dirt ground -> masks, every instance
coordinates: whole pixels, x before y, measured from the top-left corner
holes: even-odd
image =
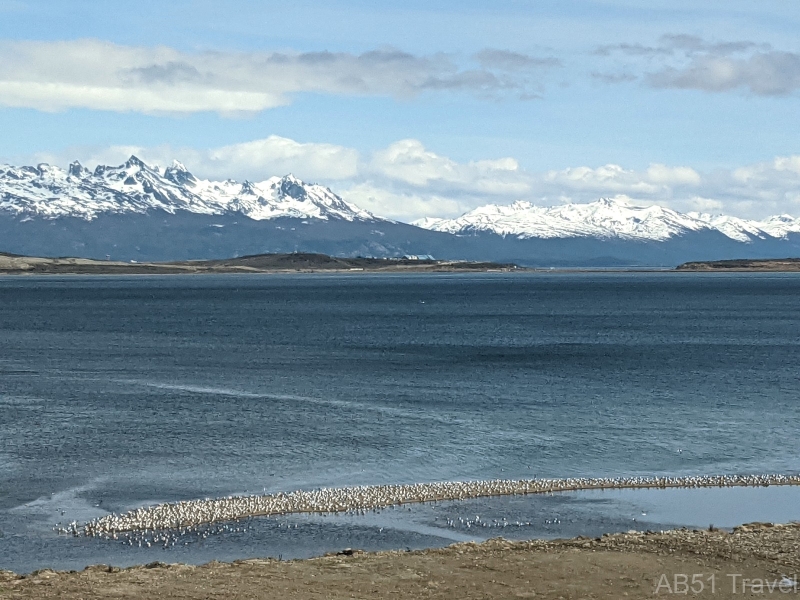
[[[453,599],[524,598],[589,598],[606,599],[672,597],[715,598],[800,597],[800,524],[779,525],[751,524],[729,533],[722,531],[674,531],[619,534],[568,540],[517,542],[495,539],[482,544],[466,543],[439,549],[411,552],[364,553],[353,551],[303,561],[247,560],[198,566],[154,564],[123,569],[98,565],[70,573],[43,570],[24,577],[0,571],[0,599],[62,598],[66,600],[120,598],[217,599],[227,598],[266,599],[434,598]]]

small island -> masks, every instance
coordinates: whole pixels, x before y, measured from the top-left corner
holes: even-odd
[[[160,274],[241,273],[383,272],[390,273],[461,272],[509,272],[521,269],[514,264],[445,260],[438,260],[427,257],[408,256],[395,258],[344,258],[312,253],[264,254],[224,259],[162,262],[129,262],[68,257],[58,258],[34,257],[0,253],[0,274],[100,274],[105,275]]]
[[[708,261],[689,262],[679,265],[675,270],[682,271],[691,271],[748,272],[752,271],[775,272],[793,272],[800,271],[800,258],[781,258],[779,259],[736,259],[730,260]]]

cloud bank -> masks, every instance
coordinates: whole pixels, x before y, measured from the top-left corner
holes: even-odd
[[[761,44],[750,41],[710,42],[696,36],[679,34],[662,36],[656,45],[631,44],[627,43],[601,46],[595,49],[594,55],[606,58],[622,59],[622,69],[615,72],[597,72],[593,74],[594,78],[610,83],[618,83],[640,80],[651,88],[697,90],[713,93],[736,91],[745,91],[757,96],[786,96],[800,89],[800,53],[774,50],[769,44]],[[633,70],[640,75],[631,75]]]
[[[542,91],[541,81],[532,72],[559,66],[558,61],[488,48],[467,61],[443,54],[419,56],[393,49],[374,50],[358,54],[339,52],[234,52],[212,51],[189,53],[166,47],[125,46],[93,39],[55,42],[21,41],[0,43],[0,105],[51,111],[84,108],[107,111],[180,114],[209,111],[227,115],[255,113],[290,103],[294,94],[305,92],[336,95],[381,96],[408,98],[427,92],[443,91],[495,98],[507,96],[525,98]]]
[[[702,172],[690,166],[654,163],[643,169],[630,169],[620,165],[580,166],[537,172],[524,170],[513,157],[490,158],[466,162],[460,162],[426,148],[421,141],[413,139],[400,140],[369,154],[334,144],[301,142],[277,136],[205,150],[186,148],[116,146],[95,151],[72,149],[60,155],[39,155],[36,161],[63,165],[77,157],[89,167],[99,164],[122,164],[132,153],[154,164],[167,165],[177,157],[199,177],[213,179],[229,178],[259,180],[291,172],[305,180],[325,184],[345,198],[379,215],[404,221],[425,217],[454,217],[486,203],[508,204],[521,199],[543,206],[571,202],[589,202],[601,197],[614,197],[647,204],[659,204],[683,211],[720,212],[742,217],[759,218],[778,213],[800,214],[800,156],[786,156],[736,168]]]
[[[418,55],[391,48],[377,49],[358,54],[345,52],[249,52],[215,51],[187,52],[168,47],[127,46],[95,39],[61,41],[0,41],[0,106],[56,111],[74,108],[153,114],[186,114],[211,111],[226,116],[253,114],[291,103],[296,94],[308,93],[343,96],[378,96],[407,99],[428,93],[469,95],[484,99],[529,99],[542,97],[549,72],[566,66],[558,57],[533,55],[490,47],[468,56],[445,54]],[[624,43],[597,47],[592,54],[590,78],[610,84],[638,81],[654,89],[692,89],[715,93],[739,90],[762,96],[785,96],[800,89],[800,53],[776,50],[768,45],[749,41],[709,42],[693,35],[663,35],[655,45]],[[586,77],[573,68],[568,77]]]

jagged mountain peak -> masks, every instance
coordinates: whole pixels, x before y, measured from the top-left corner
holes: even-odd
[[[256,188],[254,183],[248,180],[244,180],[244,181],[241,185],[241,189],[240,194],[245,195],[249,195],[258,196],[259,194]]]
[[[136,168],[145,169],[153,171],[158,170],[153,166],[149,165],[135,155],[132,154],[129,158],[124,164],[124,167],[128,169],[132,168]]]
[[[69,216],[90,219],[102,213],[148,212],[155,209],[174,213],[181,210],[204,214],[240,213],[255,220],[289,217],[316,219],[337,219],[366,221],[381,220],[367,211],[348,203],[325,187],[304,182],[292,174],[259,182],[246,181],[239,183],[233,180],[215,181],[199,179],[177,160],[163,170],[148,163],[133,154],[120,166],[99,165],[91,172],[76,160],[65,170],[43,164],[36,167],[14,167],[0,168],[0,209],[14,213],[53,218]]]
[[[91,171],[85,168],[80,162],[76,160],[69,165],[68,172],[70,176],[82,179],[91,175]]]
[[[785,223],[789,224],[793,223],[798,219],[787,214],[783,214],[781,215],[775,215],[768,218],[767,220],[772,222],[779,223]]]
[[[165,169],[164,174],[164,178],[180,186],[193,186],[197,180],[193,174],[178,160],[173,160],[172,166]]]
[[[592,203],[588,203],[591,205],[606,207],[629,206],[629,205],[626,201],[616,198],[602,197]]]
[[[281,179],[279,185],[279,193],[285,197],[287,196],[299,201],[304,201],[309,196],[302,182],[291,174],[289,174]]]

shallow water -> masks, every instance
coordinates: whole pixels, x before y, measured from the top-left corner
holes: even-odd
[[[749,520],[800,519],[798,489],[589,492],[558,496],[494,499],[386,510],[377,515],[253,520],[246,531],[213,535],[167,551],[122,547],[119,543],[55,537],[50,528],[55,524],[168,500],[338,485],[466,479],[714,473],[797,472],[800,375],[800,277],[793,275],[619,274],[378,276],[0,277],[0,567],[23,571],[48,566],[76,568],[95,562],[130,564],[151,560],[201,561],[266,555],[305,556],[349,546],[369,549],[439,545],[477,536],[478,529],[443,526],[441,519],[484,515],[532,525],[480,528],[479,535],[513,537],[591,535],[617,530],[672,526],[729,526]]]

